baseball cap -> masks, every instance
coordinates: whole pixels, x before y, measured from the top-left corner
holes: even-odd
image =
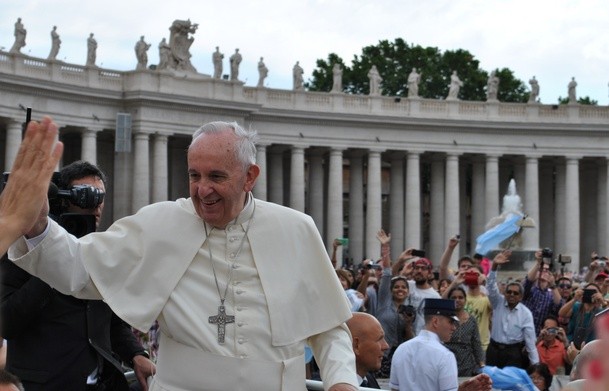
[[[420,258],[415,261],[414,260],[413,266],[425,266],[429,269],[431,270],[433,267],[431,261],[426,258]]]

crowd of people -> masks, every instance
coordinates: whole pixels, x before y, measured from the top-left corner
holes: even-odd
[[[135,369],[140,389],[296,389],[304,379],[305,344],[311,348],[327,391],[353,391],[359,386],[378,388],[377,377],[387,378],[392,390],[491,390],[493,374],[488,368],[521,370],[539,391],[551,389],[555,375],[569,375],[572,380],[563,390],[598,390],[608,382],[609,364],[602,358],[609,340],[609,316],[604,315],[609,299],[609,270],[606,258],[594,253],[585,276],[569,274],[555,267],[548,248],[535,252],[535,262],[520,279],[501,278],[501,266],[509,262],[511,251],[501,251],[491,260],[479,255],[460,257],[455,271],[448,268],[460,238],[450,238],[436,269],[422,251],[410,247],[394,258],[390,252],[391,235],[381,230],[376,234],[381,246],[380,260],[365,259],[357,270],[336,267],[336,248],[346,242],[336,239],[330,261],[312,220],[303,214],[252,198],[251,192],[260,169],[255,165],[255,135],[233,123],[218,122],[205,125],[195,132],[188,154],[191,199],[156,204],[117,222],[104,233],[91,233],[79,239],[48,217],[47,186],[63,147],[55,141],[58,127],[48,118],[39,123],[30,123],[7,185],[0,196],[0,252],[3,256],[11,243],[10,258],[2,260],[2,319],[0,334],[7,338],[7,372],[0,369],[0,385],[15,389],[75,389],[92,390],[127,389],[123,378],[118,385],[115,375],[127,364]],[[60,175],[65,186],[88,186],[103,194],[106,177],[98,168],[83,161],[64,167]],[[40,356],[44,342],[61,342],[53,350],[65,349],[76,358],[66,362],[50,358],[41,364]],[[92,215],[98,223],[103,207],[103,196],[84,210],[71,199],[68,210]],[[160,350],[158,361],[145,350],[145,346]],[[54,335],[38,340],[41,330],[55,330]],[[67,370],[48,370],[61,363]],[[136,337],[126,323],[139,330]],[[267,244],[269,235],[274,239],[273,246]]]
[[[449,269],[450,260],[459,242],[458,236],[450,238],[435,272],[431,262],[423,256],[414,256],[417,250],[407,249],[392,262],[389,252],[390,235],[381,230],[376,235],[381,244],[381,257],[377,260],[366,259],[356,268],[348,267],[340,269],[336,273],[351,274],[352,285],[344,287],[346,292],[356,291],[362,304],[353,311],[365,312],[377,319],[383,330],[387,348],[383,350],[382,360],[373,372],[376,377],[390,379],[389,384],[399,390],[406,380],[411,387],[421,387],[423,367],[427,364],[427,357],[417,356],[410,380],[404,377],[408,371],[404,354],[400,356],[401,364],[395,365],[395,354],[411,341],[422,335],[430,343],[425,308],[429,299],[447,299],[453,302],[454,329],[447,335],[438,334],[443,347],[450,351],[456,362],[458,377],[473,378],[489,366],[498,368],[515,367],[527,371],[531,380],[539,390],[558,390],[567,385],[553,379],[556,375],[570,376],[574,387],[590,374],[577,368],[577,359],[590,343],[598,338],[596,329],[605,323],[596,320],[609,303],[609,264],[594,251],[591,255],[590,264],[579,274],[566,271],[553,259],[551,249],[540,249],[535,252],[535,263],[520,277],[500,276],[501,266],[508,262],[511,254],[509,250],[501,251],[491,260],[479,254],[458,258],[456,271]],[[336,239],[331,259],[336,267],[336,248],[342,244]],[[447,372],[438,370],[435,374],[437,380]],[[437,352],[430,360],[440,360]],[[392,383],[401,376],[400,385]]]

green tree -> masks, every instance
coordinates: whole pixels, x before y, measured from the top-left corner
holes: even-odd
[[[351,66],[347,66],[337,54],[331,53],[327,60],[317,59],[317,68],[305,87],[312,91],[330,91],[332,86],[332,66],[338,62],[343,68],[343,91],[352,94],[369,94],[368,72],[372,65],[376,66],[382,78],[381,89],[383,95],[392,96],[407,96],[407,78],[413,67],[422,75],[419,91],[419,97],[434,99],[443,99],[447,96],[452,72],[455,70],[464,84],[459,93],[459,99],[481,101],[486,100],[486,85],[489,73],[479,68],[479,61],[470,53],[463,49],[441,52],[438,48],[410,45],[400,37],[393,41],[383,40],[377,44],[364,47],[360,55],[354,55]],[[523,82],[515,78],[512,71],[504,67],[496,72],[500,79],[499,100],[510,102],[526,102],[529,95]]]
[[[592,99],[588,96],[584,96],[586,97],[581,97],[577,99],[577,103],[584,105],[598,105],[598,101]],[[568,104],[569,102],[569,98],[567,97],[564,98],[559,96],[558,99],[558,103],[561,104]]]

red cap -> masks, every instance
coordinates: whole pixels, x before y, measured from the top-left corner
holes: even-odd
[[[599,272],[595,278],[595,280],[598,279],[602,278],[605,279],[609,277],[609,275],[603,272]]]
[[[433,267],[431,261],[426,258],[419,258],[414,262],[414,266],[427,266],[427,268],[431,270]]]

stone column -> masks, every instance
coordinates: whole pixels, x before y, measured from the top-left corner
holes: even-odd
[[[496,217],[500,214],[499,199],[499,167],[498,163],[499,155],[486,155],[486,168],[485,191],[485,222],[489,222],[492,218]]]
[[[309,155],[309,170],[308,203],[308,208],[310,216],[312,217],[322,237],[324,232],[324,180],[323,157],[322,152],[318,150],[312,150]]]
[[[133,192],[132,203],[132,212],[134,213],[144,206],[148,205],[150,202],[150,193],[149,144],[149,134],[140,131],[136,133],[134,137],[135,141],[134,160]]]
[[[472,213],[471,228],[471,232],[472,242],[471,240],[472,249],[475,249],[476,243],[476,238],[485,231],[485,226],[487,222],[485,220],[486,216],[485,195],[485,169],[484,162],[479,158],[474,158],[472,168],[472,205],[471,209]]]
[[[542,160],[539,165],[539,183],[540,199],[544,202],[540,202],[539,217],[539,221],[536,222],[540,230],[540,247],[548,247],[556,249],[556,246],[554,240],[555,225],[554,212],[555,205],[554,188],[554,164],[552,161]]]
[[[326,243],[327,248],[330,253],[334,239],[343,237],[343,155],[342,149],[332,148],[329,158],[329,163],[327,209],[327,220]],[[339,247],[337,254],[337,267],[342,267],[342,249]]]
[[[266,157],[267,145],[265,144],[258,143],[256,147],[257,148],[256,157],[256,163],[260,168],[260,172],[253,190],[253,193],[256,198],[266,201],[267,199],[267,162]]]
[[[17,155],[18,151],[22,138],[22,124],[17,121],[10,121],[7,125],[6,143],[5,150],[5,171],[9,172]]]
[[[363,169],[363,161],[361,151],[355,151],[350,157],[350,171],[349,194],[349,251],[350,255],[353,259],[355,264],[359,264],[365,258],[364,245],[364,227],[365,223],[364,210],[364,192]]]
[[[89,162],[95,165],[97,164],[97,136],[98,130],[87,128],[83,128],[81,134],[81,159]]]
[[[270,153],[270,176],[269,191],[270,201],[278,204],[283,205],[283,149],[273,149]]]
[[[304,213],[305,209],[305,178],[304,173],[305,169],[304,150],[305,147],[301,146],[292,146],[291,155],[290,190],[290,207]]]
[[[367,181],[366,217],[365,240],[366,245],[365,252],[367,258],[378,259],[380,256],[380,243],[376,237],[376,235],[382,224],[381,185],[381,150],[370,150],[368,154]]]
[[[522,234],[524,249],[533,250],[540,248],[540,222],[539,199],[539,166],[538,162],[539,156],[526,156],[525,174],[524,205],[524,213],[526,214],[534,220],[536,226],[533,228],[525,228]]]
[[[153,165],[152,188],[152,202],[154,203],[168,200],[168,173],[169,169],[168,160],[168,135],[159,133],[156,133],[153,142]]]
[[[566,240],[567,230],[566,226],[567,222],[566,217],[566,166],[564,161],[561,160],[556,162],[556,166],[555,211],[554,219],[555,237],[554,244],[555,242],[555,252],[573,256],[573,254],[566,254]],[[572,268],[569,270],[577,270]]]
[[[521,197],[522,202],[526,201],[525,200],[525,195],[527,194],[526,183],[527,183],[525,163],[521,159],[520,157],[514,157],[514,161],[513,165],[514,169],[514,180],[515,178],[517,192]],[[527,208],[526,202],[523,207],[525,208],[525,213]]]
[[[446,159],[445,197],[445,223],[444,238],[445,242],[451,237],[460,233],[459,219],[460,215],[459,166],[459,154],[453,153],[448,153]],[[450,267],[455,268],[458,255],[456,250],[451,258]],[[439,260],[434,260],[435,262],[439,262]]]
[[[609,196],[608,185],[609,187],[609,182],[608,178],[609,172],[606,159],[598,159],[598,191],[597,195],[598,215],[597,219],[598,223],[597,238],[597,252],[604,255],[609,254],[609,243],[607,243],[607,239],[609,222],[609,209],[607,202]]]
[[[408,152],[407,157],[407,164],[406,187],[407,192],[406,201],[405,229],[408,242],[412,244],[415,248],[421,248],[421,198],[420,175],[420,156],[419,152]],[[397,252],[395,256],[400,255]]]
[[[389,205],[390,209],[389,218],[389,231],[391,235],[391,253],[394,259],[398,255],[404,250],[405,224],[404,205],[404,200],[405,196],[404,189],[404,155],[399,152],[395,152],[391,157],[390,188]]]
[[[579,188],[579,161],[580,157],[566,157],[565,190],[565,218],[568,225],[568,233],[565,238],[565,253],[572,255],[572,260],[571,269],[579,271],[580,267],[580,211]]]
[[[444,236],[445,208],[445,202],[444,198],[445,192],[445,156],[440,154],[436,154],[432,157],[431,168],[430,208],[430,238],[429,259],[433,262],[439,262],[442,254],[446,246],[447,240]],[[406,244],[406,248],[414,246],[407,239]]]

